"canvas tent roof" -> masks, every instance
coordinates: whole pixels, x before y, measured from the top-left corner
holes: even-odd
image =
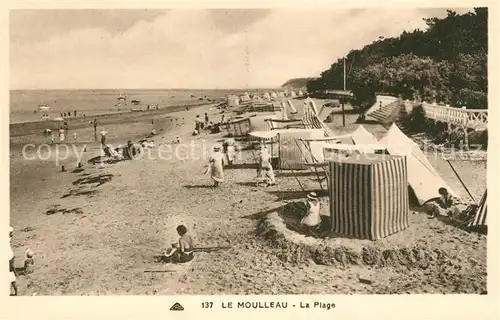
[[[431,165],[424,154],[416,143],[409,138],[394,124],[393,124],[385,136],[378,142],[388,146],[388,152],[392,155],[406,156],[408,169],[408,181],[415,194],[420,205],[433,198],[438,197],[438,189],[442,187],[446,188],[452,196],[458,197],[458,194],[450,188]]]
[[[379,143],[375,136],[364,128],[361,124],[351,135],[352,135],[353,142],[356,144],[377,144]]]

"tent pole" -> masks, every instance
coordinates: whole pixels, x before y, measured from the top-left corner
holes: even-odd
[[[290,170],[298,183],[303,192],[307,195],[307,193],[305,189],[303,187],[298,178],[295,174],[294,170],[292,169],[290,169]]]
[[[471,194],[466,186],[451,163],[450,160],[446,160],[459,180],[466,191],[470,197],[474,202],[476,202],[474,198]]]

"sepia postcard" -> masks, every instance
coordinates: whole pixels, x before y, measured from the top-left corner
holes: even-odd
[[[368,2],[349,7],[342,3],[238,4],[233,3],[179,4],[102,3],[98,5],[40,4],[18,2],[3,9],[4,25],[1,35],[4,80],[2,90],[4,133],[4,213],[2,251],[8,256],[10,270],[3,272],[1,319],[40,317],[49,319],[170,317],[176,319],[202,317],[274,317],[301,318],[310,315],[333,319],[369,317],[430,319],[497,318],[498,271],[496,215],[488,216],[488,206],[495,206],[494,166],[496,124],[489,135],[489,106],[498,102],[496,94],[496,7],[485,4],[464,3],[395,5]]]

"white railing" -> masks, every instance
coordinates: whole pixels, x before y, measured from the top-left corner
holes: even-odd
[[[472,129],[486,129],[488,124],[488,110],[478,109],[455,108],[448,105],[441,105],[423,102],[422,105],[425,111],[426,117],[434,120],[449,123],[458,126],[466,127]],[[408,104],[405,101],[405,108]]]

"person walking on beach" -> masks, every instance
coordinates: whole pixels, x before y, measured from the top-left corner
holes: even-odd
[[[271,162],[272,157],[265,145],[263,142],[261,145],[261,149],[259,155],[259,165],[257,171],[257,173],[258,177],[262,177],[262,173],[264,172],[264,174],[267,179],[267,184],[268,186],[275,185],[276,183],[275,177],[273,169]]]
[[[207,127],[209,123],[209,119],[208,114],[209,113],[205,112],[205,124]]]
[[[17,296],[18,294],[18,289],[17,285],[16,280],[17,273],[15,267],[15,256],[10,243],[14,233],[14,229],[11,227],[9,227],[9,247],[10,251],[9,258],[9,278],[10,284],[11,296]]]
[[[74,143],[78,142],[77,141],[77,134],[75,131],[73,134]]]
[[[195,130],[198,132],[200,132],[201,124],[201,120],[199,116],[200,115],[197,115],[195,121]]]
[[[74,110],[74,117],[78,116],[77,115],[77,110]]]
[[[220,146],[217,145],[213,147],[213,151],[209,159],[209,165],[206,172],[204,173],[208,174],[209,173],[211,177],[214,182],[214,187],[218,187],[220,182],[221,184],[224,180],[223,165],[223,155],[222,155]]]

